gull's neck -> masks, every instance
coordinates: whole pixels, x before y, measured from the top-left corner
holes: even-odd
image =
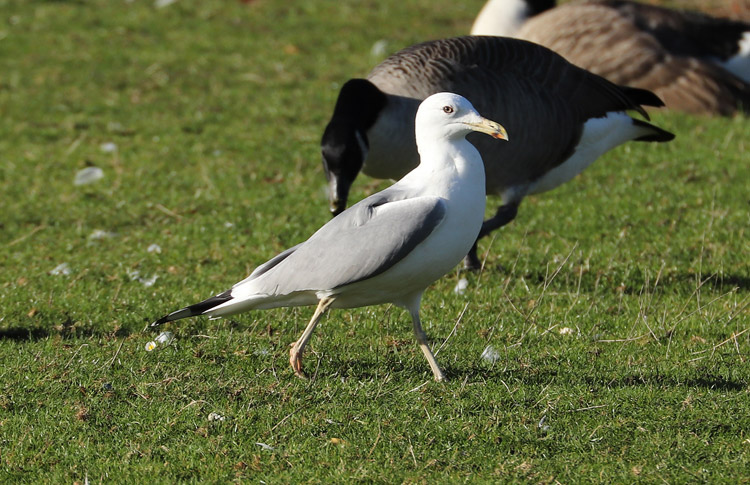
[[[406,183],[423,185],[425,193],[451,199],[459,193],[469,193],[472,197],[483,201],[485,196],[485,172],[480,154],[472,144],[463,137],[450,140],[432,137],[427,133],[423,136],[417,135],[419,153],[422,161],[419,166],[402,179]]]

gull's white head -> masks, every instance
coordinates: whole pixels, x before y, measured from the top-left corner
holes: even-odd
[[[454,140],[463,138],[469,133],[473,131],[485,133],[497,139],[508,140],[507,132],[500,124],[482,117],[467,99],[454,93],[437,93],[425,99],[420,105],[416,115],[416,132],[417,144],[434,142],[441,139]]]

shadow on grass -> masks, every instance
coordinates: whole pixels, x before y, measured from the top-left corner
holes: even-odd
[[[734,275],[725,275],[723,276],[719,276],[714,278],[715,281],[714,286],[720,286],[732,288],[736,287],[741,291],[745,291],[750,290],[750,277]]]
[[[748,387],[747,382],[740,382],[727,380],[721,377],[707,377],[688,381],[684,384],[690,387],[700,387],[713,390],[732,391],[744,391]]]
[[[11,327],[13,328],[0,329],[0,340],[23,341],[34,341],[46,338],[50,335],[47,330],[40,328]]]
[[[114,331],[106,331],[87,328],[78,328],[63,325],[62,328],[22,327],[12,327],[0,329],[0,341],[33,342],[53,337],[65,338],[87,338],[96,337],[119,338],[126,337],[138,332],[128,328],[120,328]]]
[[[481,381],[501,383],[511,378],[519,386],[546,386],[558,381],[567,385],[579,385],[590,389],[597,388],[636,388],[640,387],[663,388],[700,388],[709,390],[738,392],[747,390],[749,382],[741,379],[730,379],[715,375],[682,378],[663,374],[644,375],[638,374],[625,374],[618,376],[607,375],[597,376],[588,375],[574,376],[557,372],[552,370],[530,371],[514,369],[490,368],[483,364],[464,366],[447,365],[440,363],[450,385],[467,380],[471,382]],[[432,375],[426,361],[398,361],[382,355],[373,360],[357,359],[356,355],[348,356],[337,356],[325,355],[318,369],[314,358],[305,359],[305,369],[309,376],[315,375],[315,379],[355,379],[361,381],[383,380],[388,375],[399,376],[399,379],[431,379]]]
[[[357,355],[340,356],[324,355],[325,363],[321,362],[319,368],[315,359],[312,354],[305,358],[304,367],[307,374],[318,379],[354,379],[363,381],[382,380],[389,375],[398,375],[405,379],[422,377],[427,372],[431,376],[428,364],[424,362],[424,369],[411,364],[389,359],[384,356],[377,356],[374,361],[358,359]],[[365,356],[368,360],[374,356]]]
[[[582,380],[589,385],[595,386],[597,385],[609,388],[646,387],[675,388],[690,388],[694,387],[712,390],[731,391],[742,391],[746,389],[748,385],[746,381],[728,379],[721,376],[706,376],[682,379],[667,375],[662,374],[646,376],[632,374],[614,378],[605,382],[606,379],[600,378],[587,378]]]
[[[625,294],[639,294],[643,292],[647,279],[638,269],[631,271],[616,271],[610,274],[597,274],[593,272],[586,273],[580,277],[580,291],[588,293],[594,293],[604,288],[617,288]],[[750,277],[740,274],[724,274],[712,273],[710,269],[704,269],[701,280],[705,281],[702,286],[705,290],[728,291],[737,288],[740,293],[750,291]],[[668,273],[661,276],[656,287],[654,288],[653,274],[648,284],[650,292],[656,291],[661,292],[665,291],[689,294],[695,290],[698,284],[698,276],[693,273]],[[577,279],[574,286],[571,282],[572,275],[567,279],[559,276],[552,282],[551,287],[566,290],[578,285]],[[523,274],[524,279],[542,284],[549,276],[545,273],[540,271]]]
[[[747,390],[750,384],[747,380],[739,379],[733,379],[713,374],[694,377],[689,376],[681,377],[659,373],[649,375],[637,374],[625,374],[616,376],[608,375],[583,375],[577,376],[552,370],[530,371],[514,369],[490,368],[481,364],[464,367],[445,366],[443,370],[450,381],[462,381],[466,379],[473,381],[481,380],[498,382],[507,381],[510,377],[517,385],[538,386],[547,386],[556,382],[567,385],[580,385],[589,389],[604,388],[636,388],[640,387],[659,388],[700,388],[709,390],[738,392]]]

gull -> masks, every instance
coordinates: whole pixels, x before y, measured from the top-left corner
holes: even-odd
[[[479,112],[492,119],[500,119],[514,129],[514,143],[501,143],[488,137],[469,135],[468,139],[479,150],[485,165],[487,194],[498,195],[502,202],[494,216],[485,221],[478,237],[483,237],[514,219],[520,204],[526,196],[551,190],[570,180],[610,149],[628,141],[668,142],[674,135],[645,121],[629,116],[625,110],[635,110],[648,119],[642,106],[663,106],[661,100],[649,91],[619,86],[575,66],[547,48],[523,40],[495,37],[468,36],[436,40],[409,47],[390,56],[372,70],[366,79],[350,79],[341,88],[332,115],[321,139],[321,155],[328,183],[330,210],[335,215],[346,207],[350,187],[360,171],[372,177],[398,179],[410,171],[418,162],[413,123],[414,115],[421,100],[436,92],[450,91],[470,99]],[[467,268],[480,269],[475,245],[464,262]]]
[[[305,377],[302,367],[303,352],[321,316],[330,308],[350,308],[389,303],[405,308],[411,315],[415,337],[437,381],[446,379],[431,350],[420,322],[419,311],[422,294],[430,284],[453,269],[471,247],[481,227],[485,207],[484,170],[480,153],[464,138],[472,131],[488,134],[497,139],[508,140],[507,132],[501,125],[480,116],[468,100],[454,93],[439,93],[427,98],[419,107],[415,122],[416,138],[422,163],[392,186],[359,202],[325,224],[307,240],[283,252],[255,269],[248,277],[222,293],[171,313],[155,321],[151,326],[198,315],[217,318],[255,309],[311,305],[317,305],[312,318],[299,339],[290,346],[290,363],[297,376]]]
[[[587,0],[567,2],[557,7],[555,0],[489,0],[477,17],[471,31],[475,35],[510,36],[531,41],[549,47],[573,63],[617,83],[651,90],[663,100],[668,108],[695,114],[714,114],[730,116],[742,111],[750,115],[750,22],[710,16],[699,12],[668,8],[626,0]]]

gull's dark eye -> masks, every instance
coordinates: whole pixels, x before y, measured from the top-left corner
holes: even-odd
[[[454,112],[454,108],[446,105],[442,109],[446,114],[450,114]]]

